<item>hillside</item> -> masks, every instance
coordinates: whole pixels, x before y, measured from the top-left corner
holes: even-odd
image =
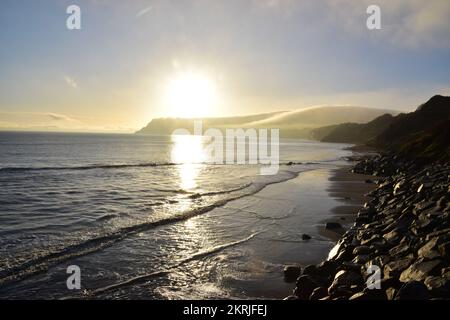
[[[290,111],[270,113],[237,117],[202,118],[204,129],[213,127],[218,129],[231,128],[279,128],[281,137],[302,138],[309,138],[311,130],[318,127],[338,124],[347,121],[362,123],[369,121],[387,112],[397,113],[393,111],[360,107],[342,106],[329,106],[325,107],[319,107]],[[168,118],[158,118],[152,120],[147,126],[135,133],[140,134],[157,134],[168,135],[178,128],[192,129],[194,119]]]
[[[395,117],[390,114],[385,114],[365,124],[351,123],[346,123],[318,128],[311,131],[311,138],[325,142],[350,143],[362,144],[372,140],[382,133],[387,127],[395,121]]]
[[[416,111],[406,114],[401,114],[396,117],[395,121],[374,140],[371,144],[377,147],[398,151],[406,155],[427,158],[450,159],[450,128],[450,97],[436,95],[425,103],[418,107]]]
[[[449,130],[450,120],[450,97],[436,95],[420,106],[413,112],[395,116],[385,115],[379,117],[365,124],[347,123],[332,126],[328,126],[316,129],[311,132],[312,137],[325,142],[336,142],[366,144],[381,149],[396,151],[410,157],[444,159],[450,158],[450,134]]]

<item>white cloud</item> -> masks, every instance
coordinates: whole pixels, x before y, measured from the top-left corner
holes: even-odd
[[[317,24],[318,29],[323,28],[343,31],[361,37],[366,37],[383,43],[387,41],[391,45],[415,48],[430,47],[450,47],[450,0],[335,0],[321,0],[309,2],[286,0],[254,0],[255,5],[259,8],[266,10],[285,10],[291,13],[296,12],[291,17],[297,19],[311,20],[309,14],[314,16],[313,24]],[[366,20],[368,16],[366,12],[367,7],[373,4],[380,6],[381,14],[382,30],[371,31],[366,28]]]
[[[446,47],[450,46],[450,1],[446,0],[373,0],[365,0],[358,2],[350,0],[327,0],[329,8],[330,15],[335,18],[334,23],[342,23],[347,30],[364,35],[369,36],[378,41],[388,40],[390,44],[401,46],[416,48],[423,47]],[[375,4],[381,7],[381,14],[382,30],[374,31],[369,31],[362,22],[365,22],[368,16],[364,10],[371,4]]]
[[[147,7],[141,10],[136,14],[136,18],[139,18],[145,15],[150,12],[153,8],[154,7],[151,6]]]
[[[78,85],[76,81],[72,78],[66,75],[65,74],[64,79],[67,85],[75,89],[78,88]]]

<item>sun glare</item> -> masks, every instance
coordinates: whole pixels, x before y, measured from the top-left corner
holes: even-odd
[[[180,73],[170,80],[167,84],[165,95],[166,102],[169,108],[168,112],[170,116],[188,118],[203,117],[211,115],[214,108],[217,102],[217,94],[214,82],[208,77],[202,73],[191,71],[186,71]]]

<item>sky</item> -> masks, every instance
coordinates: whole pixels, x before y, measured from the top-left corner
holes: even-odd
[[[152,118],[172,116],[230,116],[296,109],[318,105],[351,105],[411,111],[435,94],[450,95],[450,2],[446,0],[327,0],[309,1],[287,0],[121,0],[53,0],[1,0],[0,8],[0,129],[132,132],[146,125]],[[81,30],[69,30],[66,26],[66,8],[73,3],[81,8]],[[368,30],[366,9],[372,3],[381,8],[381,30]],[[191,85],[178,79],[185,74],[196,74],[199,85]],[[201,110],[192,105],[179,105],[191,99],[205,103]],[[168,105],[175,100],[178,106]],[[177,83],[176,90],[170,83]],[[214,94],[214,99],[206,99]]]

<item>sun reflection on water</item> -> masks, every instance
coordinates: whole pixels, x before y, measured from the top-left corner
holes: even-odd
[[[203,147],[202,136],[186,135],[172,135],[173,146],[171,156],[173,162],[179,164],[177,167],[180,181],[179,184],[180,188],[187,191],[197,188],[197,177],[203,166],[203,163],[205,159],[205,153]]]

